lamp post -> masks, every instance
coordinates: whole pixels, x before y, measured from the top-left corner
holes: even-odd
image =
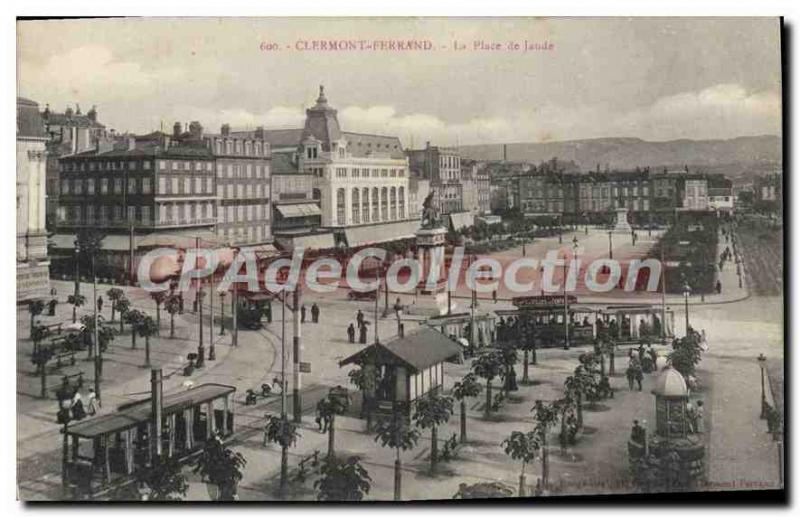
[[[570,346],[569,325],[570,325],[569,306],[566,287],[567,283],[567,264],[565,260],[564,265],[564,289],[563,287],[564,295],[565,317],[565,341],[564,350],[569,350]],[[574,235],[572,248],[573,250],[573,262],[575,263],[576,277],[577,278],[579,271],[579,266],[577,261],[578,249],[578,241],[576,236]]]
[[[684,283],[683,290],[684,299],[685,303],[685,322],[686,334],[688,337],[689,329],[689,303],[688,305],[689,296],[691,293],[691,288],[688,283]]]
[[[757,358],[761,373],[761,409],[760,418],[765,419],[767,415],[766,410],[765,382],[765,374],[766,358],[762,352]]]
[[[613,251],[612,246],[613,248],[613,241],[612,239],[613,231],[611,230],[608,231],[609,245],[609,260],[613,259]]]

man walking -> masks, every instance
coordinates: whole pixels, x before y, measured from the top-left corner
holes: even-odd
[[[98,313],[102,313],[103,301],[102,295],[99,295],[97,299],[97,309]]]
[[[312,321],[313,323],[317,323],[319,322],[319,318],[320,310],[318,306],[315,301],[315,303],[313,303],[311,309]]]
[[[348,340],[350,344],[354,343],[355,339],[355,328],[352,322],[348,326],[347,330]]]
[[[301,307],[301,323],[305,323],[306,319],[306,306],[303,304]]]

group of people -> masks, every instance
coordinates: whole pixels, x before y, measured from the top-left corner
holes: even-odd
[[[78,387],[72,388],[66,378],[60,391],[67,392],[74,389],[71,398],[66,396],[60,398],[59,409],[57,416],[57,423],[64,424],[73,421],[78,421],[83,419],[87,416],[94,416],[97,412],[99,401],[94,390],[90,387],[86,400],[86,404],[84,404],[82,396]]]
[[[364,313],[359,309],[356,315],[356,323],[358,328],[359,338],[359,344],[367,344],[367,326],[370,324],[365,319]],[[351,322],[347,329],[348,339],[349,343],[355,343],[356,333],[356,326]]]
[[[310,311],[311,313],[312,323],[319,323],[320,309],[316,302],[314,302],[311,307]],[[306,314],[307,310],[305,304],[301,306],[301,323],[306,323]]]

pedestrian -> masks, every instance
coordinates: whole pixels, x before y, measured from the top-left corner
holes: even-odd
[[[317,304],[313,302],[311,309],[312,321],[313,323],[317,323],[319,322],[319,318],[320,310]]]
[[[692,434],[696,432],[696,409],[692,402],[688,401],[686,405],[686,417],[687,431]]]
[[[305,323],[306,319],[306,306],[303,304],[301,307],[301,323]]]
[[[635,370],[635,379],[637,383],[638,387],[638,391],[642,392],[643,371],[641,367],[640,367]]]
[[[653,369],[653,373],[657,372],[657,362],[658,354],[654,348],[653,349],[651,345],[648,345],[648,355],[649,355],[652,362]]]
[[[359,309],[357,313],[356,319],[358,327],[360,328],[364,326],[364,316],[363,312]]]
[[[87,411],[89,415],[94,416],[97,412],[97,408],[99,401],[93,388],[89,388],[89,393],[87,397]]]
[[[347,330],[348,340],[350,344],[354,343],[355,339],[355,328],[352,322],[348,326]]]
[[[51,316],[55,316],[55,310],[57,303],[57,299],[53,298],[49,303],[48,301],[48,315]]]
[[[633,425],[631,429],[631,433],[630,438],[632,442],[642,444],[642,446],[645,442],[646,434],[646,430],[640,425],[638,420],[634,420]]]
[[[322,407],[324,403],[322,399],[316,404],[315,415],[315,422],[317,423],[319,432],[323,433],[323,424]]]
[[[492,295],[493,303],[497,304],[497,289],[493,290]]]
[[[718,279],[716,282],[716,290],[717,294],[721,294],[721,290],[722,288],[721,283]]]
[[[272,302],[270,299],[266,304],[264,309],[264,313],[267,319],[267,323],[272,323],[273,318],[272,311]]]
[[[184,310],[184,299],[182,291],[178,296],[179,308],[179,314],[183,314]]]
[[[364,324],[359,328],[359,343],[362,344],[366,344],[367,342],[367,326],[368,325]]]
[[[644,344],[640,343],[637,349],[639,363],[642,364],[644,360],[645,353]]]
[[[97,309],[98,313],[101,313],[102,311],[103,303],[103,299],[101,294],[97,299]]]
[[[695,433],[704,433],[704,406],[702,400],[698,400],[695,411]]]
[[[626,378],[628,382],[629,386],[629,390],[633,390],[634,381],[635,377],[635,372],[632,366],[628,366],[626,370]]]
[[[79,390],[76,390],[72,400],[70,408],[72,412],[72,416],[73,420],[81,420],[86,417],[86,414],[82,400]]]

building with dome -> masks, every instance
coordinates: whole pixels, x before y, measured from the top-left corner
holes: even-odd
[[[343,131],[340,126],[336,109],[330,106],[324,92],[324,86],[320,86],[319,95],[314,106],[306,110],[306,119],[303,128],[266,130],[264,134],[273,151],[273,161],[282,164],[279,174],[300,174],[312,176],[313,199],[318,199],[321,226],[333,233],[338,246],[358,246],[413,237],[420,222],[411,219],[409,204],[409,166],[399,137]],[[276,206],[276,219],[292,215],[293,206],[284,204]],[[294,210],[299,214],[307,214],[302,210]]]
[[[17,302],[24,302],[45,297],[49,290],[49,262],[47,252],[47,238],[45,226],[46,180],[46,146],[49,139],[36,102],[18,96],[17,101],[17,185],[16,189],[17,211]]]

